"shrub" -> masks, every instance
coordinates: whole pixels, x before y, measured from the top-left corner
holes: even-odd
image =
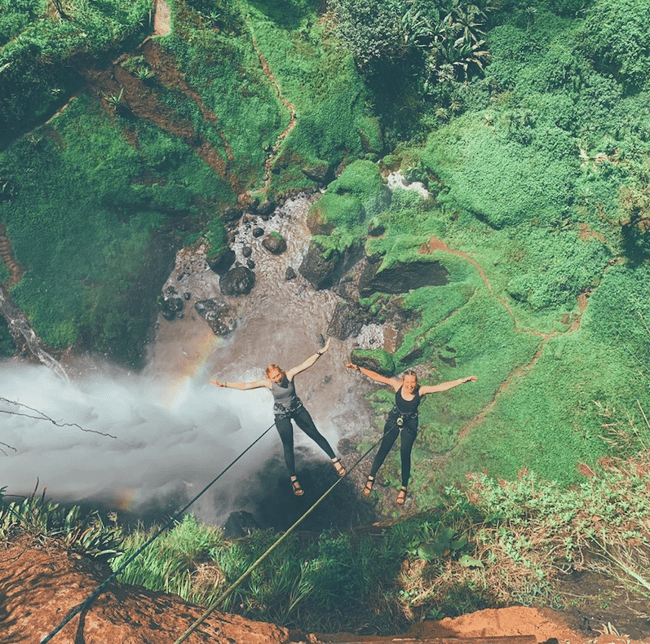
[[[68,549],[94,557],[107,559],[115,555],[121,547],[124,536],[115,516],[110,514],[107,524],[96,510],[82,511],[78,505],[66,508],[45,499],[45,492],[39,496],[35,493],[21,502],[6,503],[0,494],[0,538],[10,540],[21,534],[25,534],[43,545],[55,540]]]
[[[606,75],[611,73],[629,89],[640,89],[646,81],[648,67],[650,63],[650,26],[648,22],[648,6],[644,0],[596,0],[588,10],[585,23],[582,50],[600,72]]]

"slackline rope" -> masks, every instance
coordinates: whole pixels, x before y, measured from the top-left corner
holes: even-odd
[[[138,556],[165,531],[180,518],[185,511],[194,503],[235,464],[258,442],[275,426],[274,422],[219,474],[209,483],[173,517],[151,537],[135,552],[115,571],[107,578],[81,603],[69,612],[59,625],[50,632],[45,638],[41,640],[40,644],[46,644],[68,623],[78,614],[87,608],[104,590],[107,585],[113,580]]]
[[[331,487],[327,489],[315,503],[282,535],[220,596],[212,603],[208,607],[205,611],[173,644],[180,644],[186,640],[207,618],[225,599],[229,597],[232,593],[279,545],[288,535],[294,531],[297,527],[334,489],[339,484],[351,473],[382,440],[382,436],[356,461],[352,467],[348,469],[345,475],[337,480]]]

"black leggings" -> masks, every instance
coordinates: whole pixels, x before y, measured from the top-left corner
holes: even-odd
[[[317,429],[308,411],[303,406],[301,409],[287,417],[280,418],[276,417],[275,423],[283,445],[285,463],[290,475],[295,477],[296,473],[295,468],[294,448],[293,427],[291,421],[293,419],[300,429],[310,438],[316,442],[321,448],[331,459],[335,458],[335,454],[327,440]]]
[[[401,435],[401,472],[402,486],[407,487],[410,478],[411,464],[411,453],[413,445],[417,436],[418,424],[417,418],[405,418],[401,433],[399,430],[396,420],[396,416],[390,414],[385,424],[382,440],[378,451],[376,455],[369,475],[375,477],[396,440],[398,435]]]

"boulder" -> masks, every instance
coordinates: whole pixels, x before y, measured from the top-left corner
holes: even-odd
[[[285,240],[281,234],[276,232],[271,232],[264,237],[261,243],[263,247],[271,253],[277,255],[284,253],[287,249],[287,245]]]
[[[359,305],[346,302],[338,302],[328,326],[327,334],[340,340],[343,341],[350,337],[358,335],[364,323],[364,318],[365,314],[363,310]]]
[[[253,228],[252,233],[253,237],[257,238],[261,237],[264,233],[264,229],[260,227],[257,227]]]
[[[395,365],[392,355],[383,349],[377,349],[373,350],[354,350],[351,355],[350,360],[353,364],[373,371],[387,377],[392,377],[395,372]]]
[[[238,221],[241,217],[243,213],[243,208],[239,207],[226,207],[223,212],[222,216],[222,220],[226,223],[232,223]]]
[[[311,180],[322,184],[326,183],[329,177],[330,171],[329,164],[322,162],[317,162],[302,167],[302,171],[305,176]]]
[[[248,294],[252,289],[255,283],[255,274],[248,268],[241,265],[230,270],[220,277],[219,284],[222,294],[230,296],[239,296]]]
[[[237,324],[236,313],[234,308],[221,301],[214,299],[199,300],[193,305],[197,312],[208,324],[216,336],[224,336],[230,333],[236,328]]]
[[[316,290],[332,287],[334,280],[334,276],[340,257],[339,251],[332,249],[325,249],[319,243],[312,240],[308,250],[304,257],[298,270],[301,275],[314,286]]]
[[[168,321],[172,321],[180,314],[184,307],[184,303],[182,299],[178,297],[160,297],[159,302],[161,309],[162,316]]]
[[[424,286],[438,286],[447,284],[449,273],[442,263],[437,261],[418,261],[407,263],[398,262],[395,266],[378,272],[380,264],[367,262],[359,278],[358,286],[361,297],[367,297],[376,292],[395,294],[402,293]]]
[[[224,275],[232,266],[235,260],[235,253],[231,248],[226,248],[224,251],[214,258],[206,258],[207,263],[212,270],[219,275]]]
[[[259,205],[256,209],[257,214],[258,214],[265,220],[269,219],[275,210],[277,204],[273,201],[265,201]]]
[[[294,279],[298,276],[297,275],[294,269],[290,266],[286,268],[285,277],[285,281],[289,281]]]

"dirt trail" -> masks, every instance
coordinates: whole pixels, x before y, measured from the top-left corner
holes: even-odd
[[[443,240],[435,237],[431,237],[428,243],[424,245],[420,248],[420,252],[424,254],[432,254],[436,251],[440,251],[460,257],[472,264],[478,271],[490,294],[496,297],[512,318],[517,332],[533,334],[545,339],[547,339],[553,334],[548,334],[532,329],[522,329],[511,307],[505,298],[497,297],[494,292],[490,282],[483,269],[477,261],[468,254],[464,252],[450,248]]]
[[[252,44],[258,56],[263,70],[276,90],[280,100],[288,110],[290,114],[290,121],[286,128],[277,138],[272,150],[272,154],[270,154],[265,163],[265,170],[267,177],[265,183],[266,189],[271,184],[270,171],[277,157],[282,142],[288,135],[296,125],[297,120],[295,107],[283,95],[279,83],[271,71],[267,61],[258,46],[254,37],[252,37]]]
[[[171,31],[170,24],[171,15],[170,14],[170,8],[168,4],[165,0],[156,0],[155,4],[154,25],[154,35],[161,36],[169,35]]]
[[[97,99],[110,114],[119,111],[150,121],[160,128],[181,139],[197,153],[212,169],[217,175],[229,182],[235,192],[239,193],[241,189],[240,180],[228,172],[227,162],[204,135],[197,134],[193,124],[189,119],[181,116],[159,98],[154,88],[149,86],[142,80],[131,74],[119,64],[127,57],[122,57],[105,69],[82,68],[80,72]],[[148,40],[140,46],[142,54],[154,72],[156,79],[167,88],[179,90],[196,103],[205,119],[217,124],[217,117],[203,103],[197,93],[192,90],[174,64],[170,64],[170,55],[162,51],[156,41]],[[125,128],[122,134],[137,148],[137,135],[134,130]],[[220,132],[224,146],[226,159],[232,159],[232,152],[224,134]]]
[[[10,272],[10,276],[5,285],[8,288],[10,288],[19,282],[24,272],[24,268],[16,261],[10,242],[7,236],[6,226],[0,222],[0,257],[4,262]]]
[[[546,333],[532,329],[522,329],[513,310],[505,298],[496,296],[489,280],[480,264],[467,253],[451,248],[442,240],[432,236],[428,243],[419,248],[422,254],[431,254],[437,251],[442,251],[463,258],[475,267],[489,291],[507,311],[512,318],[516,332],[532,334],[540,337],[542,341],[538,349],[527,364],[516,367],[500,385],[491,401],[473,418],[460,429],[452,451],[457,446],[459,441],[465,437],[476,427],[481,425],[490,409],[494,407],[502,394],[509,390],[513,382],[526,376],[532,369],[541,356],[549,339],[560,334],[573,333],[579,329],[582,318],[582,314],[587,307],[589,292],[584,292],[579,295],[577,301],[579,312],[573,319],[568,329],[562,332],[558,331]],[[442,459],[446,460],[447,456]]]

